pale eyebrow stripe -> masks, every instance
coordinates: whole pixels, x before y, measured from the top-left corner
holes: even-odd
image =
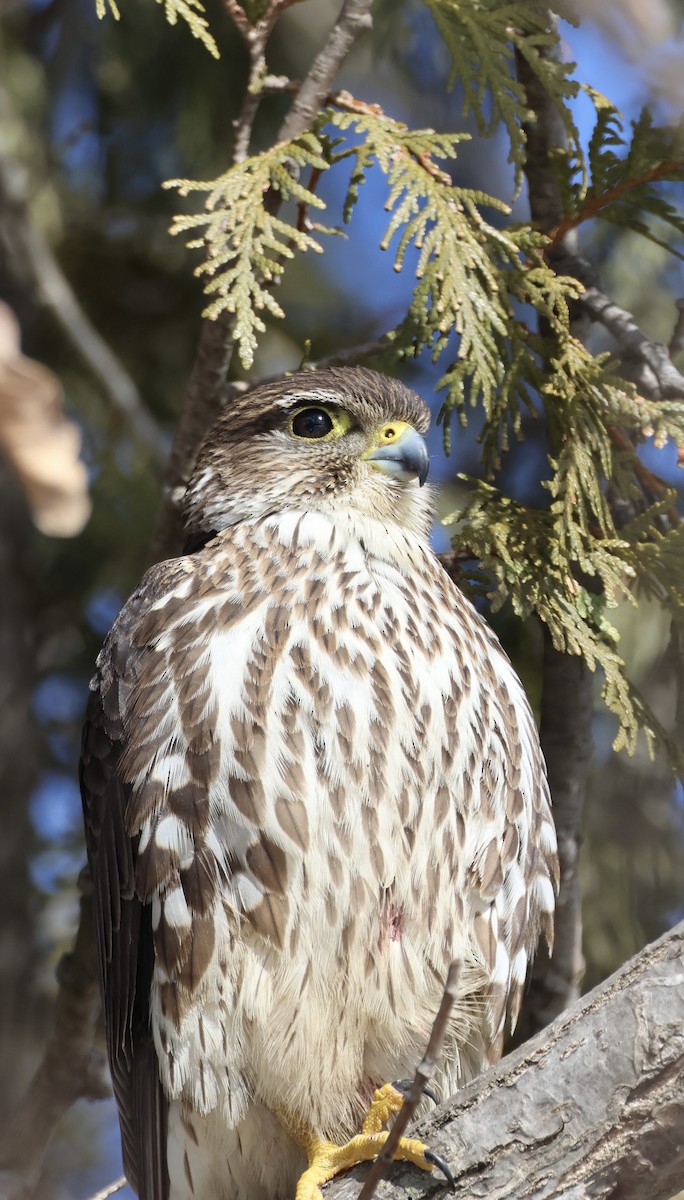
[[[328,391],[323,389],[311,388],[313,389],[300,390],[289,392],[280,398],[275,402],[278,408],[288,408],[297,403],[314,400],[323,403],[337,407],[342,407],[342,397],[336,392]]]

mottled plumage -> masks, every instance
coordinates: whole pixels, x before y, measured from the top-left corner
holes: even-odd
[[[555,876],[555,840],[537,731],[519,680],[491,631],[445,573],[429,548],[430,502],[416,477],[428,412],[419,398],[396,382],[359,369],[300,374],[242,397],[223,414],[202,452],[186,495],[188,554],[153,567],[123,609],[99,657],[84,737],[82,782],[111,1067],[120,1116],[126,1173],[143,1200],[288,1200],[306,1160],[290,1133],[302,1129],[340,1141],[355,1133],[376,1086],[411,1074],[421,1057],[451,959],[462,961],[460,990],[441,1065],[443,1091],[452,1090],[499,1054],[506,1012],[517,1013],[528,964],[542,928],[550,938]],[[322,406],[336,428],[326,438],[295,437],[293,413]]]

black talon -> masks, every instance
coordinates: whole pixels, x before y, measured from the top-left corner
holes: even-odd
[[[455,1179],[447,1162],[440,1156],[428,1148],[423,1151],[425,1159],[443,1173],[451,1191],[455,1191],[456,1183]]]
[[[395,1081],[391,1084],[396,1090],[408,1097],[413,1087],[414,1079],[404,1079],[406,1080]],[[437,1105],[439,1102],[439,1098],[431,1087],[426,1083],[421,1090],[423,1094]]]

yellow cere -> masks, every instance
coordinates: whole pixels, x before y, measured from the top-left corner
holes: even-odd
[[[412,430],[413,428],[409,423],[402,421],[392,421],[381,427],[373,434],[367,453],[363,457],[368,457],[379,448],[386,445],[392,445],[396,443],[407,430]]]

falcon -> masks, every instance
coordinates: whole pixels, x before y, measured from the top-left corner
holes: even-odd
[[[529,961],[542,932],[550,944],[557,870],[555,836],[537,730],[520,682],[494,634],[442,568],[430,547],[431,497],[426,482],[428,409],[418,396],[393,379],[357,367],[298,373],[245,394],[224,410],[200,454],[185,497],[186,546],[183,555],[152,567],[122,610],[97,661],[84,733],[81,778],[111,1076],[119,1112],[125,1172],[141,1200],[292,1200],[316,1200],[324,1183],[341,1169],[377,1154],[402,1097],[390,1083],[412,1074],[424,1051],[451,961],[460,963],[459,984],[439,1067],[439,1086],[448,1095],[499,1055],[507,1020],[515,1021]],[[436,1160],[419,1141],[404,1139],[397,1154],[430,1171]]]

